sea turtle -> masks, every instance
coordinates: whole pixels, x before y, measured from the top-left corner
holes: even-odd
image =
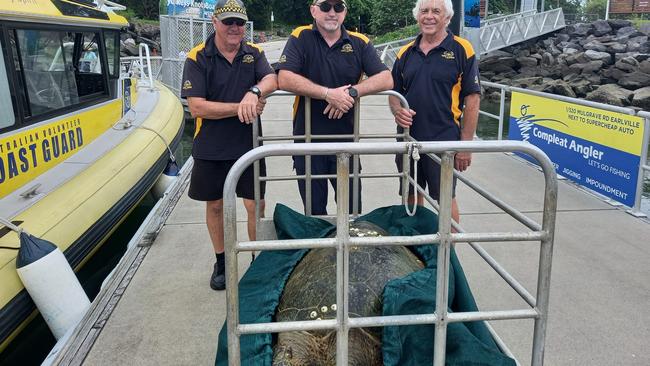
[[[286,284],[275,314],[275,321],[296,321],[330,319],[336,318],[336,250],[332,248],[325,249],[313,249],[307,253],[294,269]],[[349,317],[374,316],[382,315],[382,290],[388,281],[405,276],[424,267],[422,262],[404,246],[393,246],[389,247],[350,247],[349,272]],[[273,366],[327,366],[336,364],[336,330],[320,330],[318,331],[300,331],[279,333],[274,348]],[[362,328],[349,330],[349,365],[366,366],[382,365],[381,340],[381,328]],[[370,222],[359,222],[350,224],[350,236],[368,237],[389,235],[383,230]]]

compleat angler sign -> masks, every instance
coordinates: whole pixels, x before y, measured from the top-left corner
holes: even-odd
[[[557,173],[583,186],[630,207],[634,205],[644,128],[643,118],[520,93],[513,92],[512,97],[509,127],[509,139],[526,141],[540,148],[549,156],[555,167]],[[529,156],[521,155],[527,159],[533,161]]]

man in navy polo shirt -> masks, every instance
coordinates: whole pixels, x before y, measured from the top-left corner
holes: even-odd
[[[265,96],[277,89],[277,78],[259,46],[243,41],[247,16],[246,10],[241,0],[218,0],[212,20],[215,31],[206,41],[189,52],[185,63],[181,96],[187,99],[190,112],[196,119],[196,128],[192,150],[194,161],[189,191],[189,196],[195,200],[206,201],[206,223],[217,259],[211,276],[210,287],[215,290],[225,290],[225,269],[223,231],[223,188],[228,171],[237,159],[253,147],[252,124],[262,112],[265,104]],[[248,232],[250,240],[255,240],[255,210],[253,176],[253,166],[247,169],[238,182],[236,190],[238,196],[243,198],[248,217]],[[260,212],[264,211],[263,199],[260,203]],[[264,161],[260,165],[264,176]],[[260,190],[264,198],[264,184]]]
[[[406,128],[410,126],[410,135],[419,141],[472,140],[477,126],[480,100],[480,86],[477,61],[473,48],[468,41],[452,34],[447,28],[450,20],[453,16],[453,8],[451,0],[418,0],[413,10],[413,14],[420,28],[420,33],[416,39],[401,49],[392,71],[394,82],[394,90],[404,95],[412,110],[402,108],[396,98],[390,96],[390,106],[400,133]],[[418,184],[423,187],[428,186],[430,197],[439,200],[440,166],[427,156],[422,156],[418,163]],[[462,152],[455,155],[455,168],[460,171],[466,170],[471,162],[471,153]],[[452,218],[458,223],[459,213],[455,195],[456,178],[454,178],[454,198],[452,202]],[[412,186],[409,191],[408,203],[415,202]],[[401,156],[395,160],[401,172]],[[423,205],[423,197],[418,196],[417,205]],[[409,171],[413,174],[413,162]]]
[[[311,131],[313,135],[353,134],[354,105],[357,98],[391,88],[393,84],[390,72],[380,60],[368,38],[361,34],[347,31],[342,24],[348,11],[346,1],[336,0],[314,0],[309,9],[315,22],[311,25],[296,28],[287,43],[278,64],[279,73],[278,80],[281,89],[312,98]],[[312,214],[325,216],[327,203],[327,180],[313,180],[312,185]],[[312,156],[311,174],[336,174],[336,156]],[[294,135],[305,135],[305,97],[299,97],[297,108],[294,112]],[[294,156],[294,166],[298,175],[305,175],[305,156]],[[306,201],[304,180],[299,180],[299,189],[304,205]],[[329,139],[312,141],[314,142],[352,141],[352,139]],[[330,182],[336,192],[336,183],[333,178]],[[352,205],[352,195],[350,195],[350,208]],[[364,73],[369,78],[362,80]]]

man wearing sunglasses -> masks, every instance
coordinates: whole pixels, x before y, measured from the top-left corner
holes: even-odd
[[[206,202],[206,222],[217,260],[209,283],[213,290],[225,290],[225,268],[223,234],[223,188],[227,173],[237,159],[252,148],[252,126],[262,112],[266,103],[264,97],[277,89],[277,78],[260,47],[254,44],[243,41],[247,16],[246,9],[241,0],[218,0],[212,20],[215,31],[207,40],[190,51],[185,64],[181,96],[187,99],[189,109],[196,122],[192,154],[194,162],[188,195],[193,199]],[[253,176],[253,166],[244,172],[237,185],[236,194],[243,199],[248,216],[248,232],[250,240],[255,240],[255,210]],[[263,159],[260,163],[261,174],[265,176],[265,167]],[[260,204],[260,213],[264,212],[264,200]],[[265,186],[262,182],[261,195],[263,199]]]
[[[454,35],[447,28],[454,14],[453,6],[451,0],[418,0],[412,12],[421,32],[414,41],[406,45],[400,50],[392,71],[393,78],[395,83],[394,90],[402,94],[407,100],[411,109],[401,108],[398,98],[390,97],[389,102],[400,133],[406,128],[410,128],[410,135],[419,141],[472,141],[478,122],[481,89],[477,58],[470,42]],[[428,188],[430,197],[439,200],[440,165],[424,155],[418,162],[418,185]],[[462,172],[469,168],[472,156],[471,152],[458,152],[455,157],[455,169]],[[455,196],[456,176],[453,180],[452,218],[459,223],[459,209]],[[416,201],[413,188],[409,187],[408,203],[422,205],[424,200],[422,195],[418,195]],[[401,156],[395,158],[398,170],[402,171]],[[414,166],[412,161],[410,171],[413,177]]]
[[[286,45],[277,67],[279,71],[278,80],[281,89],[312,98],[311,103],[311,134],[316,135],[351,135],[353,131],[354,106],[357,98],[392,88],[392,77],[386,66],[381,62],[373,46],[365,35],[345,30],[343,24],[347,11],[347,2],[340,0],[314,0],[309,9],[315,23],[294,29]],[[328,191],[327,180],[313,180],[312,185],[312,214],[319,215],[327,214],[326,208]],[[311,172],[316,175],[336,173],[336,156],[311,156]],[[294,112],[294,135],[305,135],[305,97],[298,97],[298,109]],[[298,175],[305,175],[305,156],[294,156],[294,166]],[[304,180],[298,180],[299,190],[304,204],[306,200]],[[338,139],[314,140],[314,142],[341,142],[353,139]],[[336,180],[330,180],[336,193]],[[349,200],[352,208],[352,193]],[[364,81],[363,74],[369,76]]]

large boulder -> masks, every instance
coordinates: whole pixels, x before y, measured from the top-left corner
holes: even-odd
[[[584,45],[584,49],[587,50],[591,50],[601,52],[606,52],[608,48],[607,46],[599,42],[594,40]]]
[[[632,105],[638,107],[642,108],[643,110],[650,111],[650,87],[646,87],[635,90],[632,99]]]
[[[632,37],[642,35],[644,34],[636,30],[637,29],[631,26],[628,26],[618,29],[616,34],[620,37],[624,36]]]
[[[639,63],[635,58],[631,57],[626,57],[616,62],[614,66],[619,69],[625,71],[629,73],[638,71],[639,69]]]
[[[584,37],[593,32],[593,27],[591,24],[581,23],[575,23],[577,24],[570,25],[566,27],[566,30],[570,37]]]
[[[620,53],[628,51],[627,50],[627,44],[618,42],[608,42],[610,43],[606,43],[603,45],[607,47],[606,48],[605,52],[612,54]]]
[[[650,74],[650,62],[649,60],[645,60],[639,63],[639,71],[649,74]]]
[[[551,66],[555,63],[555,59],[551,53],[549,52],[544,52],[542,55],[542,59],[540,65],[543,66]]]
[[[631,96],[633,95],[633,92],[626,89],[620,87],[614,84],[607,84],[601,86],[597,89],[586,96],[586,99],[589,100],[606,104],[617,106],[625,106],[629,105]]]
[[[571,86],[578,97],[584,97],[590,92],[594,89],[592,85],[592,82],[586,79],[580,79],[571,83]]]
[[[607,20],[598,20],[592,23],[593,29],[594,27],[593,34],[596,36],[602,36],[608,34],[612,31],[612,28]]]
[[[522,67],[532,67],[537,66],[537,59],[533,57],[529,57],[521,56],[517,58],[516,59],[517,63]]]
[[[575,98],[576,94],[568,83],[562,80],[554,80],[554,81],[546,85],[543,91],[549,93],[566,96]]]
[[[610,26],[613,30],[617,30],[624,27],[630,27],[632,26],[632,22],[628,20],[614,19],[609,19],[608,22]]]
[[[600,52],[591,50],[587,50],[586,52],[585,50],[584,56],[588,59],[594,61],[599,60],[597,61],[601,61],[606,64],[611,64],[612,62],[612,57],[609,53],[605,52]]]
[[[619,79],[618,83],[619,85],[628,89],[634,90],[648,86],[650,86],[650,75],[642,72],[634,72],[632,73],[628,73],[624,75]]]

